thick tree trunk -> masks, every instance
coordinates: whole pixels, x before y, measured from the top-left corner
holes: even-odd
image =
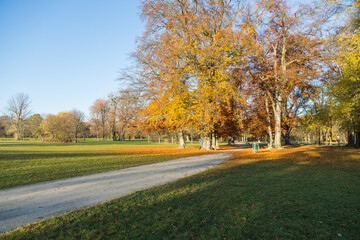
[[[15,141],[19,140],[19,135],[16,131],[14,135],[14,140],[17,140]]]
[[[277,96],[275,100],[275,105],[273,109],[274,110],[275,126],[275,132],[274,147],[277,149],[281,149],[281,121],[282,105],[282,101],[281,96]]]
[[[326,145],[329,145],[329,131],[327,130],[326,129],[325,138]]]
[[[332,140],[333,136],[332,129],[330,129],[329,134],[329,139],[330,137],[329,142],[329,143],[331,147],[333,143]]]
[[[354,139],[354,135],[352,131],[348,131],[348,145],[349,147],[353,147],[355,145],[354,142],[355,144]]]
[[[321,145],[321,130],[318,131],[317,145]]]
[[[290,133],[287,131],[284,135],[284,144],[287,145],[291,145],[290,138]]]
[[[213,131],[211,135],[212,140],[211,143],[211,148],[212,150],[216,150],[219,149],[218,143],[218,139],[217,136],[216,131]]]
[[[112,134],[113,141],[117,141],[117,134],[114,130]]]
[[[355,134],[355,146],[356,148],[360,148],[360,131],[356,131]]]
[[[203,138],[202,149],[207,150],[211,150],[211,144],[210,137],[208,136],[204,136]]]
[[[268,145],[268,149],[272,149],[274,145],[273,140],[273,136],[271,122],[269,106],[268,102],[268,98],[266,97],[265,96],[265,101],[266,111],[267,115],[266,116],[268,127],[268,134],[269,140]]]
[[[178,149],[182,149],[187,148],[186,145],[185,139],[184,138],[184,134],[182,130],[179,130],[178,133],[179,141],[179,145]]]

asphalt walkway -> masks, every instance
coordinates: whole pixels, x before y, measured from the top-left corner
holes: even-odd
[[[167,183],[203,171],[231,158],[231,152],[220,153],[190,157],[152,164],[113,171],[47,182],[0,190],[0,233],[4,233],[19,227],[74,210],[87,207],[138,191]]]

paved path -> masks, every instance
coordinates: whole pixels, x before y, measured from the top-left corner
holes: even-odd
[[[83,208],[134,192],[170,182],[189,175],[194,174],[219,164],[224,161],[230,159],[232,153],[227,152],[221,153],[191,157],[174,160],[113,171],[54,181],[0,190],[0,234],[14,229],[21,226],[68,212],[77,209]]]

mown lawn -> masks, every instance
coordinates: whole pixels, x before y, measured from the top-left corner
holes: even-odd
[[[262,150],[256,155],[249,149],[239,151],[234,159],[222,165],[197,175],[186,178],[179,181],[136,193],[86,209],[73,212],[18,229],[0,237],[4,239],[360,239],[360,150],[332,147],[301,146],[280,150]]]
[[[58,179],[94,173],[119,169],[174,159],[182,157],[207,153],[200,151],[195,147],[184,150],[177,149],[175,145],[167,144],[156,144],[145,141],[127,141],[123,142],[101,141],[88,141],[77,143],[44,143],[37,141],[0,141],[0,189],[22,185]]]

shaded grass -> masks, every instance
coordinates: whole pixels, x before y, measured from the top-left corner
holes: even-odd
[[[182,150],[176,149],[176,145],[166,144],[168,145],[149,143],[146,141],[128,141],[124,142],[96,141],[89,141],[77,144],[71,143],[44,143],[33,141],[10,141],[6,142],[0,142],[0,189],[33,183],[76,176],[113,170],[153,163],[194,155],[207,153],[203,151],[198,151],[195,147],[190,149]]]
[[[340,148],[306,146],[272,151],[262,150],[256,155],[249,149],[238,151],[234,159],[218,167],[173,183],[128,195],[99,205],[60,216],[18,229],[3,236],[2,239],[358,239],[360,232],[360,150]]]

